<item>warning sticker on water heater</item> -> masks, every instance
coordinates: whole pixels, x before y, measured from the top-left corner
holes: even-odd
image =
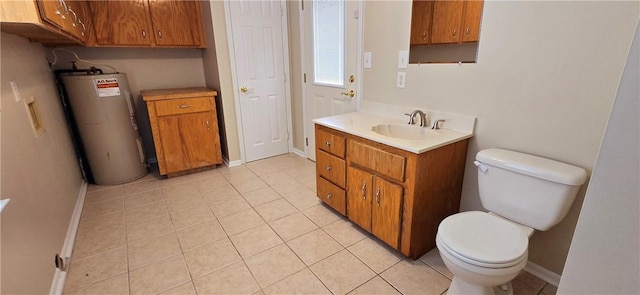
[[[95,80],[96,84],[96,89],[99,97],[103,97],[118,96],[120,95],[120,90],[117,78],[108,78],[106,79],[97,79]]]

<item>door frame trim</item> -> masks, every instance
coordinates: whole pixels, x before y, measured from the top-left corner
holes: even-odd
[[[364,0],[358,0],[358,22],[356,53],[356,76],[359,82],[358,81],[356,89],[355,106],[357,112],[360,108],[360,104],[362,95],[363,84],[362,81],[363,73],[362,60],[364,28]],[[304,12],[301,7],[301,4],[298,4],[299,21],[301,25],[300,32],[300,40],[299,49],[301,53],[301,71],[303,75],[307,73],[306,62],[305,41],[305,30],[306,32]],[[306,140],[312,133],[306,124],[309,117],[307,106],[308,102],[308,97],[304,81],[301,79],[302,97],[303,119],[305,143],[304,148],[304,154],[308,159],[310,154],[309,148],[306,144]],[[314,0],[301,0],[297,3],[304,1],[310,2]]]
[[[242,123],[242,116],[239,99],[241,96],[239,92],[239,84],[237,74],[237,68],[234,47],[234,42],[230,7],[228,1],[224,1],[225,19],[229,54],[230,58],[231,78],[233,87],[235,111],[238,130],[238,137],[240,153],[240,164],[246,163],[244,135],[244,127]],[[281,14],[282,36],[285,88],[285,100],[287,127],[287,139],[288,153],[293,150],[292,126],[291,93],[290,64],[290,58],[289,47],[287,7],[286,0],[280,0]]]

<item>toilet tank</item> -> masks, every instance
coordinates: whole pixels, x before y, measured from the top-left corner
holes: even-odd
[[[564,163],[532,155],[501,149],[486,149],[477,153],[475,163],[479,170],[478,174],[479,194],[483,207],[491,212],[516,222],[544,232],[557,224],[565,217],[571,206],[580,187],[586,179],[586,171],[581,168]]]

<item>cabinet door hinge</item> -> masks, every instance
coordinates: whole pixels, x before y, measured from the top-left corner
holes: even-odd
[[[309,137],[305,138],[305,144],[308,148],[309,145],[308,138]]]
[[[304,0],[301,0],[301,10],[304,10]]]
[[[306,83],[307,81],[306,73],[304,73],[303,76],[303,82]]]

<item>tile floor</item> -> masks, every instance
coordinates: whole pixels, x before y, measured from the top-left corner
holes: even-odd
[[[361,294],[445,294],[451,277],[435,249],[416,261],[405,258],[324,205],[315,196],[315,167],[313,162],[291,153],[232,168],[226,167],[169,179],[162,179],[152,174],[129,184],[114,186],[89,186],[65,287],[65,294]],[[514,282],[515,294],[555,294],[555,288],[524,271]]]

